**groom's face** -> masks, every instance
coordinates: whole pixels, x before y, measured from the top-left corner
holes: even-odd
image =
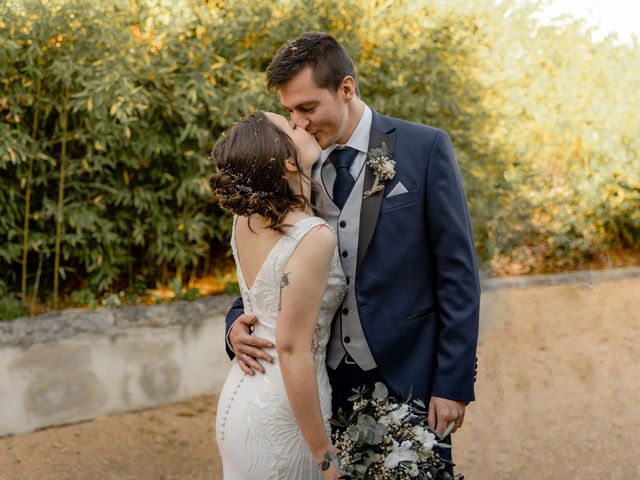
[[[326,88],[321,88],[317,86],[313,78],[313,72],[311,67],[306,67],[283,85],[279,90],[281,104],[290,114],[292,122],[298,127],[303,128],[313,135],[323,149],[328,147],[335,143],[346,143],[351,133],[349,129],[349,114],[348,103],[353,96],[349,91],[339,87],[337,91]]]

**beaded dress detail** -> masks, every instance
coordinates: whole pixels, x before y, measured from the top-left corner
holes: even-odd
[[[216,438],[223,461],[224,480],[321,480],[321,474],[305,442],[289,404],[276,351],[268,350],[274,359],[274,364],[262,362],[266,374],[245,375],[234,358],[219,399],[216,422]],[[279,240],[268,255],[251,288],[247,287],[238,258],[235,236],[235,220],[231,242],[245,312],[255,314],[258,320],[253,333],[274,343],[277,319],[281,276],[288,261],[299,243],[311,229],[327,223],[318,217],[308,217],[296,223]],[[329,420],[331,413],[331,391],[325,363],[326,349],[330,334],[332,319],[346,292],[346,283],[337,248],[334,252],[312,345],[321,408],[326,431],[330,433]]]

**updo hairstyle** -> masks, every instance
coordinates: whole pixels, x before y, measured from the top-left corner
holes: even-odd
[[[283,220],[288,211],[306,209],[310,204],[303,195],[293,194],[287,182],[285,172],[285,161],[290,158],[296,165],[301,175],[295,144],[285,132],[269,120],[263,112],[258,110],[239,121],[222,134],[214,146],[211,154],[218,171],[208,179],[210,187],[220,206],[240,216],[260,215],[266,219],[268,227],[282,232]]]

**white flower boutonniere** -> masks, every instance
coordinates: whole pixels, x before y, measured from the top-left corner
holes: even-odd
[[[379,147],[370,149],[368,153],[368,159],[367,164],[374,170],[375,178],[372,188],[363,194],[363,198],[366,198],[380,191],[384,188],[384,182],[391,179],[395,176],[395,170],[394,166],[396,162],[390,158],[388,146],[383,142]]]

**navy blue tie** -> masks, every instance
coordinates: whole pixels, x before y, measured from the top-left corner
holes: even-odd
[[[334,149],[330,155],[331,159],[336,171],[336,177],[333,189],[333,202],[337,205],[339,209],[342,209],[355,182],[354,178],[350,175],[349,169],[359,150],[349,147],[341,149]]]

